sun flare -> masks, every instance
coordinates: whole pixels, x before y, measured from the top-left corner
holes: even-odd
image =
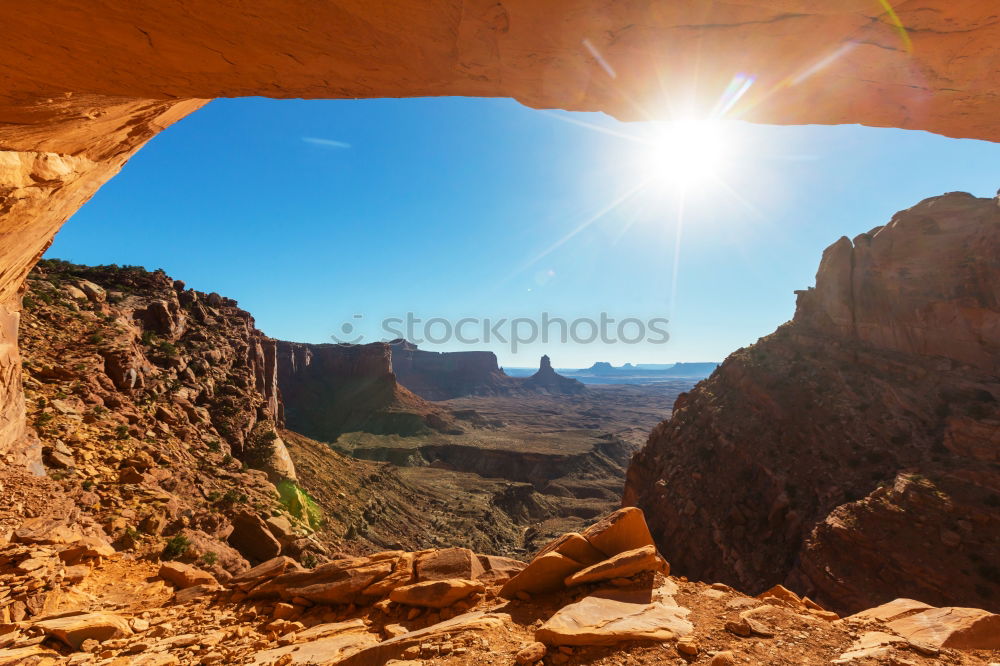
[[[659,125],[640,150],[640,169],[651,184],[673,185],[685,188],[702,184],[711,179],[720,175],[726,156],[727,141],[724,123],[708,119],[676,120]]]

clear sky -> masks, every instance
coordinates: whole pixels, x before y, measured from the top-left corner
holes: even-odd
[[[509,100],[449,98],[397,100],[278,101],[253,98],[215,101],[157,136],[63,228],[47,255],[85,264],[119,263],[162,268],[191,287],[236,298],[268,336],[307,342],[384,338],[382,319],[414,314],[418,336],[428,318],[509,320],[495,329],[508,342],[420,344],[434,350],[491,349],[505,366],[532,366],[547,352],[557,367],[582,367],[597,361],[645,363],[716,360],[770,332],[793,315],[795,289],[811,287],[822,250],[841,236],[865,232],[922,199],[955,189],[992,197],[1000,185],[1000,145],[907,131],[845,126],[774,127],[736,123],[684,126],[677,132],[647,123],[621,123],[601,114],[536,111]],[[603,311],[609,318],[667,319],[668,343],[559,342],[560,326],[550,324],[550,341],[510,345],[510,318],[599,319]],[[464,339],[482,339],[481,323],[463,324]],[[437,340],[445,335],[444,323],[436,321],[429,332]],[[622,331],[632,341],[640,331],[633,321]],[[576,329],[578,340],[591,337],[586,321]],[[530,338],[531,326],[521,322],[518,336]]]

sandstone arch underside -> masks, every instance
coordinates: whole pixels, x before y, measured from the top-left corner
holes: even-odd
[[[2,0],[3,24],[0,28],[0,458],[22,465],[37,460],[25,425],[16,340],[20,289],[25,276],[63,222],[156,133],[213,98],[258,95],[279,98],[358,98],[456,95],[511,97],[531,107],[603,111],[627,120],[714,111],[751,121],[781,124],[852,123],[926,130],[956,137],[999,140],[1000,10],[981,0],[896,0],[893,12],[884,0],[730,0],[722,3],[705,0],[402,0],[390,3],[367,0],[215,0],[166,2],[105,0],[24,3]]]

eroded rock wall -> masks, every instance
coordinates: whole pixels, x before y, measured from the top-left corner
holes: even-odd
[[[504,394],[515,390],[517,382],[500,370],[495,353],[485,351],[451,352],[433,352],[419,349],[408,341],[392,341],[391,346],[393,370],[401,383],[416,394],[428,400],[445,400],[462,396]]]
[[[926,601],[998,608],[1000,577],[992,563],[1000,560],[1000,388],[997,338],[1000,214],[997,201],[955,192],[927,200],[894,216],[890,223],[850,241],[843,238],[825,251],[814,288],[800,293],[795,319],[750,347],[734,352],[710,378],[679,399],[671,419],[660,424],[630,464],[624,502],[642,507],[659,544],[672,552],[677,573],[704,580],[721,580],[757,592],[781,581],[833,608],[849,611],[902,595]]]

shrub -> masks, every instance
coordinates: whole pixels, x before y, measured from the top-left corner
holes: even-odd
[[[129,438],[129,430],[128,426],[123,424],[119,424],[115,429],[115,435],[116,439],[121,440],[125,440]]]
[[[158,348],[161,353],[168,357],[176,357],[178,352],[176,346],[172,343],[167,341],[163,341],[159,343]]]
[[[228,504],[245,503],[248,499],[247,495],[235,489],[229,489],[222,497],[222,502]]]
[[[217,553],[213,552],[207,552],[203,554],[201,559],[203,563],[210,566],[215,564],[218,559]]]
[[[167,540],[161,555],[161,559],[166,560],[172,560],[182,556],[187,550],[190,545],[190,541],[182,534],[177,534]]]
[[[217,452],[221,450],[221,446],[219,441],[215,440],[210,440],[212,441],[207,442],[207,446],[210,451]]]
[[[272,424],[265,422],[260,422],[247,439],[244,449],[243,459],[250,466],[259,467],[268,463],[274,455],[276,441],[278,437]]]

